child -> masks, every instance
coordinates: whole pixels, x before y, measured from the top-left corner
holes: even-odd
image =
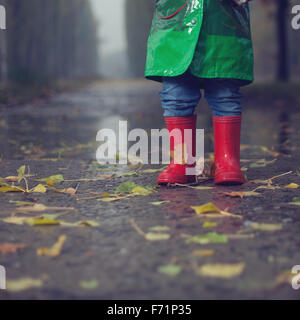
[[[189,156],[195,156],[196,117],[194,110],[201,97],[200,89],[204,89],[206,99],[212,109],[214,130],[215,156],[215,184],[242,184],[244,179],[240,169],[240,138],[242,109],[241,105],[242,95],[239,91],[241,86],[249,84],[253,81],[253,54],[250,27],[248,0],[156,0],[156,8],[149,38],[145,76],[150,79],[163,82],[163,90],[160,92],[165,121],[169,133],[175,129],[170,136],[170,153],[173,154],[177,144],[176,131],[184,138],[184,129],[192,129],[192,141],[181,141]],[[188,175],[186,169],[196,164],[179,163],[173,159],[167,169],[158,176],[158,184],[179,183],[195,182],[195,175]]]

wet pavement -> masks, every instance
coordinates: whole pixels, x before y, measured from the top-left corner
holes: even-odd
[[[147,130],[164,127],[158,94],[159,86],[150,82],[115,82],[96,83],[76,93],[65,93],[53,97],[48,101],[36,101],[31,104],[0,110],[0,128],[1,150],[0,177],[16,176],[18,168],[24,165],[30,168],[30,176],[26,178],[29,190],[38,184],[37,179],[62,174],[65,181],[47,187],[47,193],[18,192],[0,193],[0,264],[6,268],[8,290],[0,290],[0,299],[89,299],[300,299],[300,291],[291,287],[292,267],[300,264],[300,223],[299,188],[284,188],[291,183],[300,184],[300,125],[300,100],[285,95],[280,99],[271,99],[250,90],[244,104],[241,164],[249,182],[242,186],[214,187],[212,179],[200,183],[195,187],[213,187],[213,189],[197,189],[192,186],[155,188],[157,172],[146,171],[150,169],[160,169],[162,165],[138,167],[119,165],[100,166],[94,161],[97,148],[96,134],[99,129],[108,128],[117,129],[119,120],[127,120],[130,128],[143,128]],[[151,193],[110,202],[99,201],[111,194],[123,183],[129,180],[148,189]],[[211,117],[208,106],[203,101],[198,109],[198,128],[205,128],[205,150],[207,159],[213,150]],[[18,218],[35,217],[63,221],[70,224],[33,226],[19,219],[19,225],[6,217]],[[38,248],[51,248],[61,235],[67,235],[59,256],[53,257],[37,254]],[[232,214],[207,214],[197,215],[191,206],[199,206],[211,201],[222,210]],[[209,234],[226,236],[218,243],[191,243],[192,236]],[[223,193],[255,190],[260,195],[240,197],[232,197]],[[6,243],[27,245],[12,252],[2,246]],[[37,203],[48,207],[43,211],[23,210]],[[76,195],[60,192],[52,188],[61,189],[76,188]],[[76,226],[78,221],[93,221]],[[24,181],[15,184],[25,186]],[[269,183],[262,181],[273,178]],[[56,213],[64,215],[54,217]]]

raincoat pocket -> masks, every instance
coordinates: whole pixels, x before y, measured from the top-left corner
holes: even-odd
[[[181,12],[184,10],[186,10],[188,5],[188,1],[184,0],[157,0],[156,3],[156,16],[161,19],[166,20],[171,19],[176,16]]]

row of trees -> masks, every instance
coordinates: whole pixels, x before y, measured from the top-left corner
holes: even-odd
[[[2,80],[7,79],[15,83],[30,84],[42,84],[51,82],[59,78],[67,78],[93,76],[98,72],[98,49],[97,22],[93,14],[90,2],[86,0],[53,0],[49,1],[41,0],[0,0],[0,4],[6,6],[7,16],[7,31],[0,31],[1,73]]]

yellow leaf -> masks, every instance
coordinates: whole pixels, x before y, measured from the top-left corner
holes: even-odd
[[[208,221],[203,224],[203,228],[207,228],[216,227],[217,225],[218,224],[214,222],[210,222]]]
[[[143,187],[139,186],[135,187],[131,190],[131,193],[138,195],[148,195],[152,193],[151,191]]]
[[[25,189],[21,187],[17,187],[11,186],[8,187],[4,186],[5,187],[0,187],[0,192],[6,193],[9,192],[25,192]]]
[[[59,237],[58,240],[52,247],[48,248],[41,248],[37,249],[37,255],[43,255],[51,257],[55,257],[59,256],[62,250],[63,245],[67,238],[65,235],[63,235]]]
[[[35,180],[38,181],[49,183],[48,182],[51,184],[58,183],[60,183],[65,180],[64,179],[63,175],[59,174],[58,175],[54,175],[46,178],[40,179]]]
[[[59,225],[60,223],[60,221],[51,219],[35,218],[27,218],[24,222],[31,226],[42,226],[55,225]]]
[[[263,224],[255,223],[251,223],[251,227],[257,230],[266,231],[277,231],[282,229],[282,224]]]
[[[163,204],[171,202],[168,200],[164,201],[156,202],[150,202],[150,204],[157,206],[159,206]]]
[[[150,232],[146,234],[145,235],[146,240],[152,241],[156,241],[167,240],[171,237],[170,236],[169,234],[159,233],[154,233]]]
[[[31,192],[36,193],[46,193],[47,190],[45,186],[41,184],[39,184],[31,190]]]
[[[283,188],[293,189],[295,189],[299,188],[299,185],[295,183],[291,183],[287,185]]]
[[[23,278],[16,280],[8,280],[7,283],[7,290],[13,292],[18,292],[28,290],[28,289],[42,287],[43,283],[43,280],[41,279]]]
[[[227,279],[235,277],[240,275],[243,271],[245,267],[245,263],[238,263],[236,264],[206,264],[197,269],[196,272],[200,275],[206,277],[222,278]]]
[[[198,215],[209,213],[220,213],[221,211],[216,205],[211,202],[209,203],[207,203],[201,206],[191,206],[191,208],[195,210],[196,214],[200,214]]]
[[[215,252],[215,250],[194,250],[192,254],[197,257],[198,256],[203,257],[207,257],[212,256]]]

